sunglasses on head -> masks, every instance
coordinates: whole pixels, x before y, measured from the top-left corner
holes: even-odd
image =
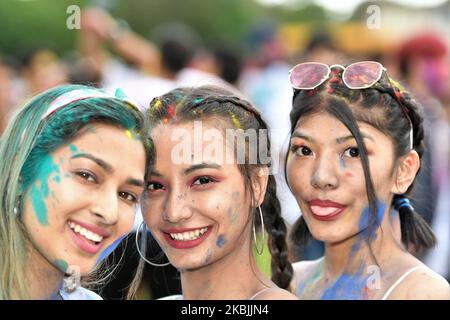
[[[335,65],[329,66],[323,63],[313,62],[302,63],[295,66],[290,70],[289,75],[290,82],[293,88],[299,90],[313,90],[329,79],[333,67],[338,67],[344,70],[342,74],[342,81],[349,89],[366,89],[375,85],[381,78],[383,71],[386,71],[386,68],[378,62],[372,61],[363,61],[359,62],[353,63],[345,67],[341,65]],[[406,108],[395,93],[394,87],[392,90],[392,94],[399,104],[402,110],[409,122],[411,127],[410,134],[410,148],[413,149],[413,125]]]
[[[387,70],[380,63],[373,61],[363,61],[351,64],[346,67],[339,65],[328,66],[328,65],[322,63],[312,62],[302,63],[295,66],[291,69],[289,78],[291,84],[294,89],[303,90],[312,90],[319,86],[329,79],[331,72],[331,68],[336,67],[343,68],[342,79],[346,86],[351,89],[365,89],[370,87],[379,81],[382,75],[382,72]]]

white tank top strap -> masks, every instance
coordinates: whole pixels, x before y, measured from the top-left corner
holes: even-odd
[[[253,300],[259,295],[266,291],[273,289],[275,288],[272,287],[267,287],[269,288],[265,288],[259,291],[251,297],[250,296],[249,300]]]
[[[394,284],[388,289],[384,295],[381,300],[387,300],[387,299],[393,291],[396,287],[397,288],[400,283],[408,276],[415,271],[419,269],[425,269],[428,267],[424,266],[417,266],[415,267],[414,267],[405,272],[402,276],[400,276]]]

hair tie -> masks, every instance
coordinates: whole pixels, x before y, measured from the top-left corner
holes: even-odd
[[[409,199],[403,196],[394,200],[394,207],[398,212],[401,208],[406,207],[408,207],[412,210],[410,211],[414,211],[414,209],[412,205],[411,204]]]

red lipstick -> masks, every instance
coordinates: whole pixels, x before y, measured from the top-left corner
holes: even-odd
[[[329,221],[336,220],[345,209],[348,206],[329,200],[325,200],[315,199],[308,202],[311,213],[314,218],[321,221]]]
[[[162,231],[164,237],[168,244],[174,248],[179,249],[188,249],[193,248],[199,245],[208,237],[211,232],[212,228],[211,226],[204,226],[206,227],[194,228],[173,228]],[[183,239],[176,239],[172,238],[171,234],[175,234],[179,235],[197,231],[206,228],[207,228],[206,232],[205,232],[197,237],[195,235],[193,240]]]

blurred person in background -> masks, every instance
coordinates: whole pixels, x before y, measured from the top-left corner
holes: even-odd
[[[56,53],[49,49],[41,48],[40,49],[34,50],[25,55],[22,60],[21,74],[25,80],[24,96],[30,96],[35,95],[53,87],[67,83],[68,77],[67,70],[64,64],[60,60]]]
[[[196,86],[208,84],[213,84],[230,87],[229,83],[221,78],[225,69],[223,62],[223,55],[207,52],[208,59],[205,59],[204,50],[199,50],[201,43],[199,36],[187,25],[177,22],[169,22],[160,25],[151,31],[156,41],[153,42],[135,33],[124,20],[116,20],[105,10],[98,8],[91,8],[83,11],[82,27],[80,31],[78,44],[81,51],[85,57],[89,57],[88,62],[99,76],[101,86],[107,90],[121,87],[131,97],[144,106],[154,97],[162,94],[178,86]],[[103,48],[107,44],[111,46],[119,58],[114,57]]]
[[[90,70],[98,82],[97,86],[101,87],[108,91],[114,91],[118,86],[130,97],[135,100],[144,108],[154,96],[164,93],[173,88],[173,81],[161,76],[160,62],[161,56],[158,48],[140,36],[132,32],[124,21],[117,21],[105,10],[98,8],[90,8],[82,11],[81,27],[77,41],[78,49],[82,54],[85,68]],[[106,45],[111,45],[118,57],[109,52],[105,49]]]

